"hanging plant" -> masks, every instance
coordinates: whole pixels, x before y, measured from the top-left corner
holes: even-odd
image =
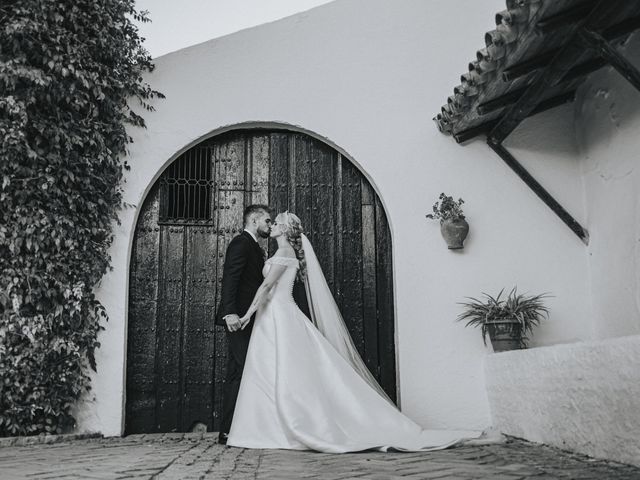
[[[429,219],[436,219],[440,221],[441,228],[441,232],[447,244],[449,249],[462,249],[464,240],[468,234],[469,227],[462,210],[463,199],[461,197],[456,201],[450,196],[445,195],[445,193],[441,193],[438,201],[435,202],[432,208],[433,213],[425,215]]]

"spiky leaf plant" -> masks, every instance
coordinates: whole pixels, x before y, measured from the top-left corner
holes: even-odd
[[[485,345],[489,325],[500,323],[516,323],[520,325],[522,335],[521,344],[526,348],[528,337],[543,319],[548,317],[548,310],[542,301],[550,296],[546,293],[531,296],[517,293],[517,287],[514,287],[507,296],[503,298],[504,288],[495,297],[483,292],[484,300],[471,297],[466,297],[470,302],[459,302],[463,307],[463,312],[457,317],[456,321],[466,321],[466,326],[480,327]]]

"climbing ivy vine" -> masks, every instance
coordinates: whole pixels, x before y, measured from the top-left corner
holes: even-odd
[[[91,389],[88,367],[96,369],[94,353],[99,346],[98,335],[108,315],[92,291],[110,266],[109,248],[113,238],[113,226],[122,205],[121,182],[126,165],[126,146],[131,140],[125,125],[144,126],[144,119],[134,111],[153,110],[150,100],[163,96],[144,81],[143,75],[154,67],[135,23],[149,21],[146,12],[137,12],[133,0],[4,0],[0,4],[0,436],[67,432],[75,426],[74,407],[81,395]]]

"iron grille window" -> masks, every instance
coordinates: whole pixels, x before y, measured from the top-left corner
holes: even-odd
[[[161,187],[161,196],[159,222],[164,223],[189,223],[206,224],[212,222],[211,208],[212,204],[212,186],[213,188],[211,150],[207,147],[198,147],[190,150],[181,156],[169,166],[160,179]]]

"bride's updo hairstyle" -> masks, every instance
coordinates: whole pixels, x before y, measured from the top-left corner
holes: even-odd
[[[298,272],[298,277],[300,280],[304,280],[306,273],[306,262],[302,245],[301,235],[303,231],[301,220],[294,214],[287,211],[277,215],[276,222],[283,227],[283,232],[289,242],[293,248],[300,265]]]

